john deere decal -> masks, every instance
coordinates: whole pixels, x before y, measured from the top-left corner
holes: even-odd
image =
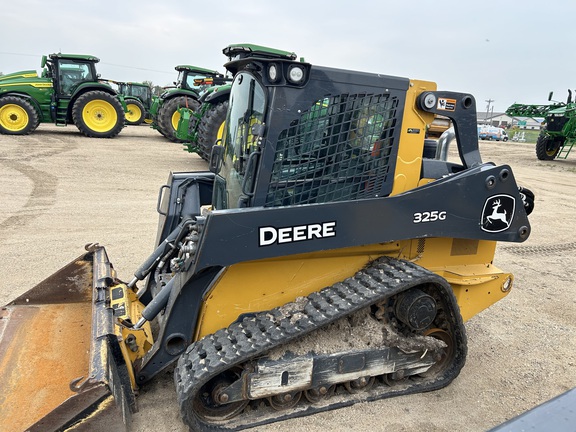
[[[511,195],[500,194],[488,198],[485,203],[482,214],[481,226],[484,231],[489,232],[500,232],[506,230],[510,225],[514,215],[515,207],[515,200]]]

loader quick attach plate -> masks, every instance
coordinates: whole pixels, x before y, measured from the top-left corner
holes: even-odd
[[[464,364],[467,350],[465,330],[456,301],[449,284],[442,278],[415,264],[382,256],[352,277],[310,295],[304,299],[302,307],[286,313],[286,308],[282,307],[248,316],[192,344],[179,360],[175,372],[175,381],[183,419],[192,430],[239,430],[290,418],[308,415],[365,401],[439,389],[449,384],[459,373]],[[282,349],[290,343],[376,304],[381,304],[396,295],[416,286],[433,286],[439,303],[438,308],[443,332],[450,335],[450,353],[441,360],[442,367],[433,371],[426,366],[433,362],[426,349],[422,349],[416,359],[407,348],[374,348],[338,355],[316,355],[314,359],[306,355],[286,361],[284,365],[262,359],[275,349]],[[298,404],[286,404],[282,401],[275,407],[274,398],[258,399],[252,404],[238,402],[238,395],[250,396],[269,395],[270,386],[255,389],[268,377],[291,390],[291,370],[299,390],[303,389],[306,382],[313,384],[320,381],[335,383],[339,373],[345,378],[355,373],[378,370],[387,371],[386,366],[378,365],[378,357],[392,365],[405,351],[401,360],[413,368],[413,375],[394,383],[387,382],[386,378],[367,391],[337,392],[329,398],[310,403],[301,398]],[[210,400],[210,392],[220,394],[218,386],[224,387],[226,402]],[[226,403],[231,401],[241,408],[227,410]],[[296,372],[290,365],[296,360],[302,367]],[[248,383],[247,388],[238,390],[237,385],[243,380]],[[229,378],[243,370],[242,376],[235,382]],[[258,379],[256,373],[263,371],[269,376]],[[324,365],[332,365],[328,373],[320,368]],[[220,381],[212,387],[213,380]]]
[[[120,430],[124,428],[123,417],[127,418],[134,403],[126,370],[115,336],[107,333],[113,322],[106,317],[105,297],[98,298],[98,286],[104,285],[104,279],[111,277],[112,270],[104,248],[97,247],[73,261],[21,296],[0,309],[0,381],[2,388],[0,395],[0,429],[4,432],[36,431],[41,432],[59,431],[74,425],[74,431]],[[131,392],[126,392],[126,380]]]

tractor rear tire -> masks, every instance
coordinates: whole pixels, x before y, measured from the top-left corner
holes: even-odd
[[[553,160],[558,154],[563,143],[562,141],[553,139],[549,136],[544,134],[540,134],[537,140],[536,147],[536,155],[539,160]]]
[[[38,113],[32,104],[25,99],[15,96],[7,96],[0,99],[0,133],[11,135],[27,135],[34,131],[39,126],[39,117]]]
[[[215,105],[208,110],[202,118],[198,127],[198,142],[200,149],[200,155],[204,160],[208,161],[210,158],[212,148],[216,142],[222,138],[226,118],[228,109],[228,100]]]
[[[171,141],[177,143],[182,143],[185,141],[178,139],[176,133],[180,117],[179,108],[186,107],[194,111],[197,111],[200,105],[196,99],[188,96],[178,96],[164,102],[161,107],[160,111],[158,115],[160,129],[162,134]]]
[[[111,138],[116,136],[121,131],[125,124],[125,115],[123,107],[119,100],[114,96],[103,91],[90,91],[81,95],[74,103],[72,110],[72,115],[73,121],[82,134],[88,137],[103,138]]]
[[[131,125],[140,125],[144,120],[146,116],[146,111],[144,106],[139,100],[135,99],[127,99],[125,101],[127,108],[128,112],[125,113],[125,118],[126,124]]]

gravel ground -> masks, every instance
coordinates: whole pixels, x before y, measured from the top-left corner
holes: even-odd
[[[532,235],[524,244],[499,244],[495,265],[516,275],[515,287],[508,297],[468,321],[469,356],[462,373],[451,385],[440,391],[369,403],[259,428],[268,431],[384,430],[389,431],[484,431],[576,385],[576,302],[574,292],[576,239],[570,233],[569,222],[576,212],[576,154],[567,159],[549,162],[537,161],[533,144],[481,142],[481,152],[485,161],[511,165],[518,182],[536,192],[536,208],[531,217]],[[206,164],[198,157],[185,152],[148,127],[126,127],[115,140],[86,139],[72,126],[62,128],[43,124],[34,134],[23,137],[0,136],[0,258],[0,304],[4,304],[27,290],[82,253],[84,244],[96,241],[104,245],[120,277],[127,280],[140,263],[153,249],[157,225],[156,203],[159,187],[166,182],[169,171],[206,170]],[[142,390],[138,398],[140,412],[134,415],[133,430],[139,432],[186,431],[179,416],[171,373],[165,372]]]

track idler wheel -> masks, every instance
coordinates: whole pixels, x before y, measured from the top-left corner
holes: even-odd
[[[436,363],[429,370],[419,375],[424,376],[422,377],[432,376],[440,371],[444,370],[448,364],[452,362],[455,354],[455,348],[453,339],[447,331],[437,328],[432,328],[423,333],[424,335],[433,337],[442,341],[446,344],[441,356]]]
[[[231,403],[227,403],[227,395],[221,391],[226,388],[240,377],[242,370],[241,368],[233,368],[219,375],[204,385],[201,389],[193,404],[194,409],[199,416],[205,420],[211,421],[218,420],[227,420],[232,418],[241,413],[249,403],[249,400],[243,400]]]
[[[316,388],[312,388],[305,391],[304,394],[307,400],[311,403],[317,403],[329,398],[334,394],[336,388],[336,384],[328,387],[323,386]]]
[[[302,393],[301,391],[296,391],[294,392],[289,392],[269,397],[268,400],[272,408],[278,411],[289,409],[295,407],[301,399]]]
[[[356,394],[361,392],[370,390],[374,384],[375,380],[375,377],[360,377],[360,378],[344,383],[344,386],[350,394]]]

